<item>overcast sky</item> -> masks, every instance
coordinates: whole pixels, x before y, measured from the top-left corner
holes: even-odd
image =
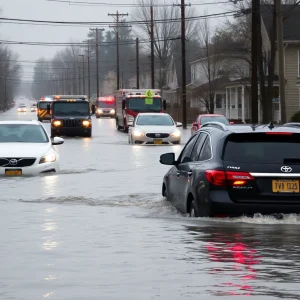
[[[113,21],[113,18],[108,16],[108,13],[115,13],[117,9],[121,13],[130,13],[133,8],[129,7],[120,7],[112,5],[120,3],[124,4],[136,2],[133,0],[75,0],[73,1],[111,3],[103,6],[87,6],[69,5],[68,3],[52,2],[45,0],[0,0],[0,5],[2,12],[2,17],[13,18],[41,20],[62,21],[87,21],[91,22],[96,21]],[[39,26],[20,24],[3,24],[0,24],[0,39],[5,40],[22,41],[26,42],[30,41],[37,42],[58,42],[81,41],[86,38],[88,27],[68,27],[43,25]],[[33,61],[41,57],[50,58],[61,48],[54,46],[38,46],[12,45],[11,48],[20,55],[20,60],[28,60]],[[218,4],[214,5],[195,6],[196,15],[200,15],[204,13],[216,13],[232,9],[229,5]],[[24,76],[27,77],[32,74],[32,64],[28,63],[24,64]],[[187,0],[186,3],[192,3],[215,2],[219,0]],[[225,18],[212,19],[213,23],[225,22]],[[180,3],[180,0],[174,0],[173,3]]]

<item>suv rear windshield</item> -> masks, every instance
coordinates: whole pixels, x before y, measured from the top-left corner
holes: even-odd
[[[257,163],[261,164],[276,163],[284,164],[291,163],[295,163],[300,164],[300,134],[294,133],[291,135],[270,135],[263,133],[248,133],[244,134],[233,134],[228,137],[225,143],[223,154],[223,160],[225,161],[245,163]]]

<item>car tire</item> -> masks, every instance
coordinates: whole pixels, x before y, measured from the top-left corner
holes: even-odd
[[[90,130],[83,136],[86,137],[91,137],[92,135],[92,130]]]
[[[195,200],[192,200],[191,205],[190,203],[190,207],[189,216],[192,218],[196,218],[201,216],[200,213],[199,207],[198,206]]]
[[[168,192],[167,188],[165,184],[163,184],[162,190],[163,198],[164,196],[166,201],[170,202],[170,197],[168,196]]]
[[[39,122],[43,122],[43,120],[39,118],[38,119]]]
[[[99,119],[100,117],[101,116],[97,116],[96,114],[96,118]]]
[[[117,117],[116,119],[116,128],[117,130],[121,130],[121,126],[119,125],[119,121]]]
[[[123,131],[126,133],[128,133],[128,129],[129,130],[127,126],[126,128],[126,121],[124,118],[124,122]]]
[[[58,136],[56,132],[53,130],[51,130],[51,138],[55,138],[53,137]]]

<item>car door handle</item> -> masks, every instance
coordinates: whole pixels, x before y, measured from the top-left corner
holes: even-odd
[[[177,177],[179,177],[181,174],[181,172],[179,171],[176,172]]]
[[[193,173],[192,171],[189,171],[188,174],[189,177],[191,177]]]

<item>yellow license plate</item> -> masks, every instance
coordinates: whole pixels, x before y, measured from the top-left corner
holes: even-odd
[[[162,144],[162,140],[160,139],[154,139],[154,144]]]
[[[300,192],[299,185],[299,180],[272,180],[272,191],[275,193],[298,193]]]
[[[10,176],[21,176],[22,174],[22,170],[5,170],[5,175]]]

